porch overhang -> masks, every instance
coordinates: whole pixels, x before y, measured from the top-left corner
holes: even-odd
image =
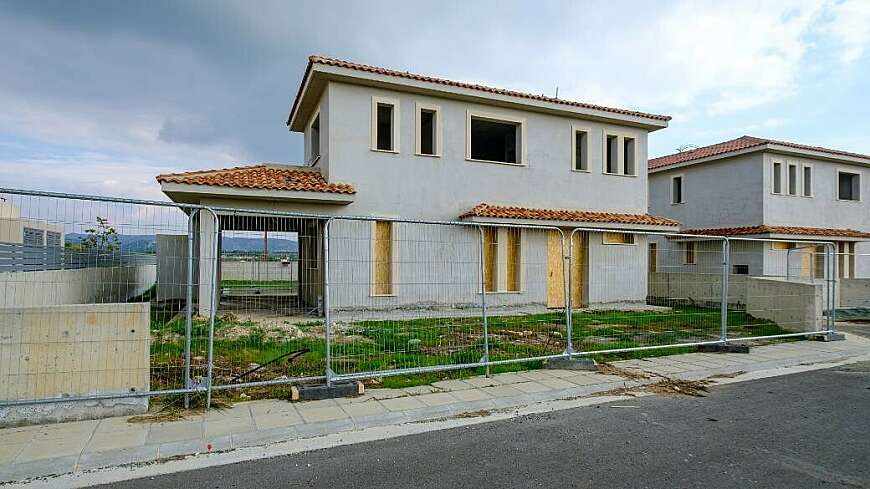
[[[673,233],[679,230],[679,222],[671,219],[643,214],[637,214],[583,210],[549,209],[494,205],[482,203],[460,215],[460,219],[468,222],[529,225],[580,228],[595,230],[617,230]]]
[[[670,226],[598,222],[591,222],[564,220],[517,219],[496,218],[484,217],[466,217],[461,220],[468,222],[496,224],[507,224],[537,226],[548,226],[564,228],[580,228],[592,230],[611,230],[642,231],[672,233],[678,232],[679,225]]]
[[[355,194],[328,192],[240,188],[210,185],[198,185],[163,182],[160,190],[173,201],[178,203],[199,204],[204,200],[223,199],[258,200],[339,205],[346,205],[355,201]]]
[[[870,233],[851,229],[806,227],[786,226],[760,225],[756,226],[725,228],[691,229],[682,232],[686,234],[710,237],[721,237],[755,239],[768,239],[790,241],[821,242],[853,242],[870,241]],[[675,237],[675,239],[692,239],[683,237]]]

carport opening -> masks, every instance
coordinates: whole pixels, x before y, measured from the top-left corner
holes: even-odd
[[[283,322],[304,317],[319,317],[323,314],[322,291],[322,221],[311,219],[242,215],[221,216],[221,231],[219,277],[219,315],[232,314],[237,321],[255,323],[251,325],[266,328],[280,327]]]

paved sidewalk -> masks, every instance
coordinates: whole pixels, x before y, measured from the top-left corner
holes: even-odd
[[[231,408],[174,422],[143,424],[128,423],[126,417],[6,429],[0,430],[0,483],[56,474],[85,471],[96,468],[148,462],[205,452],[265,445],[369,428],[462,416],[485,416],[490,412],[516,409],[539,402],[588,396],[658,380],[596,373],[558,370],[530,371],[439,382],[432,385],[401,389],[371,389],[359,398],[291,403],[284,401],[268,400],[240,403]],[[720,354],[696,353],[618,362],[613,365],[622,369],[642,371],[671,378],[698,379],[763,371],[784,367],[863,359],[870,354],[870,339],[849,335],[846,341],[828,343],[808,341],[753,347],[750,354]]]

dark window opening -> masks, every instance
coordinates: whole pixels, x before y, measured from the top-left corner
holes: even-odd
[[[471,118],[471,159],[502,162],[515,164],[520,163],[518,156],[519,143],[518,138],[519,124],[482,119]]]
[[[392,105],[378,103],[377,105],[376,144],[376,149],[381,150],[390,151],[394,150],[393,137],[393,111],[394,109]]]
[[[635,175],[635,139],[626,137],[623,140],[624,174],[629,175]]]
[[[803,195],[808,197],[812,195],[812,167],[803,167]]]
[[[735,275],[748,275],[749,273],[749,266],[745,264],[734,264],[733,267],[732,273]]]
[[[797,179],[798,181],[797,166],[795,165],[788,165],[788,195],[797,195]]]
[[[842,200],[849,200],[856,201],[860,200],[860,175],[851,173],[841,172],[838,175],[838,198]]]
[[[606,138],[606,173],[618,174],[618,137],[609,135]]]
[[[777,194],[782,193],[782,167],[781,163],[773,163],[773,192]]]
[[[682,186],[682,177],[674,177],[672,180],[673,189],[672,190],[672,203],[676,204],[683,203]]]
[[[310,140],[311,154],[311,159],[312,161],[320,156],[320,147],[319,114],[313,122],[311,126]]]
[[[575,164],[574,169],[577,170],[584,171],[588,170],[587,143],[588,138],[586,132],[580,131],[575,132]]]
[[[435,138],[436,112],[429,110],[421,110],[420,117],[420,153],[426,155],[435,155],[435,151],[436,143]]]

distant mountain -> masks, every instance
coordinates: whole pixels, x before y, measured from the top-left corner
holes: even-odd
[[[118,234],[122,252],[141,253],[154,253],[156,249],[156,240],[154,235],[128,235]],[[224,236],[223,241],[223,252],[236,253],[254,253],[263,251],[263,238],[229,237]],[[298,241],[286,239],[273,239],[269,238],[268,245],[270,254],[280,254],[289,253],[294,254],[298,252]],[[87,235],[82,233],[69,233],[65,237],[67,243],[80,243]]]

